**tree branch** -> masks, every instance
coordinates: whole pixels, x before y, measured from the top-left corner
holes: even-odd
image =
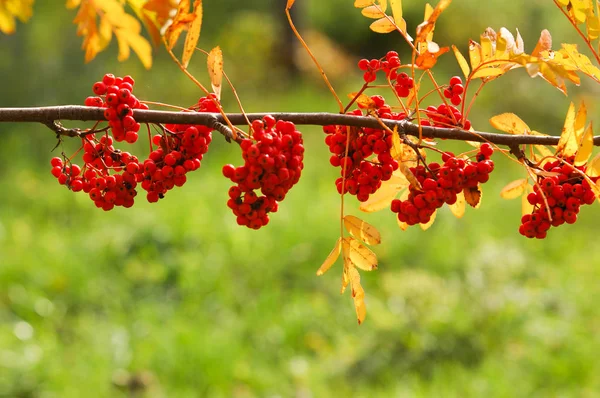
[[[58,129],[57,121],[64,120],[91,121],[104,121],[104,108],[99,108],[69,105],[61,106],[18,108],[0,108],[0,122],[36,122],[45,124],[58,134],[70,136],[77,136],[78,129]],[[488,142],[513,148],[519,145],[530,144],[554,146],[558,144],[559,136],[515,135],[474,131],[467,131],[456,128],[443,128],[427,126],[422,126],[422,137],[429,138],[438,138],[465,141]],[[156,123],[195,124],[209,126],[218,130],[229,140],[235,138],[228,127],[224,125],[225,119],[217,113],[159,111],[153,110],[133,110],[134,119],[141,123]],[[372,117],[318,112],[314,113],[249,113],[245,115],[250,121],[260,119],[268,114],[278,119],[290,121],[298,125],[343,125],[359,127],[381,128],[378,120]],[[381,119],[382,122],[392,129],[397,126],[400,133],[419,137],[419,126],[414,124],[407,120],[396,121],[396,120]],[[243,114],[232,113],[226,115],[233,125],[246,125],[246,119]],[[593,145],[600,146],[600,136],[595,136]]]

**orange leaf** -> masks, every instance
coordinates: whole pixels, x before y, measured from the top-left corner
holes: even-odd
[[[511,182],[504,187],[500,192],[500,196],[505,199],[512,199],[516,198],[520,196],[524,193],[527,186],[528,186],[527,179],[520,179]]]
[[[201,28],[202,24],[203,12],[202,0],[195,0],[194,2],[192,15],[195,17],[189,26],[184,45],[183,53],[181,59],[183,67],[187,68],[190,60],[195,50],[198,40],[200,36]]]
[[[222,52],[219,45],[211,50],[208,56],[207,61],[207,65],[212,87],[213,91],[219,100],[220,100],[223,75],[223,57]]]
[[[541,33],[538,42],[535,47],[531,54],[532,56],[537,57],[542,52],[551,50],[552,44],[552,38],[550,33],[547,29],[543,29]]]
[[[481,202],[481,191],[479,186],[475,186],[477,187],[465,188],[464,190],[464,194],[466,202],[471,206],[475,208],[478,208]]]
[[[421,69],[430,69],[436,64],[438,57],[445,53],[449,51],[449,47],[443,47],[438,51],[434,53],[429,52],[429,50],[423,53],[419,54],[416,60],[417,66]]]
[[[422,42],[426,41],[431,40],[431,37],[428,37],[434,30],[437,19],[441,14],[450,4],[452,0],[440,0],[434,9],[424,22],[417,26],[417,42]]]
[[[360,108],[365,109],[374,109],[376,108],[376,104],[374,100],[369,96],[363,93],[363,94],[358,95],[358,92],[353,92],[348,94],[348,98],[352,100],[356,98],[355,102],[357,103]]]
[[[167,43],[167,47],[170,51],[174,47],[180,35],[183,31],[188,29],[189,25],[194,19],[194,15],[189,13],[190,0],[180,0],[178,7],[177,12],[172,22],[168,27],[166,31],[164,36]]]
[[[339,237],[334,247],[323,263],[318,270],[316,274],[320,276],[327,272],[336,261],[341,253],[341,242],[343,241]]]
[[[361,240],[369,245],[377,245],[381,243],[381,237],[379,231],[375,227],[356,217],[351,215],[348,215],[343,218],[345,229],[353,236]]]

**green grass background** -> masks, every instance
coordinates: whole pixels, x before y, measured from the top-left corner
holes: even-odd
[[[458,221],[444,208],[431,230],[399,230],[391,212],[360,215],[357,202],[349,198],[346,210],[379,227],[384,241],[377,249],[380,270],[362,274],[368,312],[366,323],[358,327],[349,293],[339,296],[341,263],[319,278],[314,273],[333,246],[338,234],[339,199],[332,184],[338,172],[328,165],[328,154],[319,127],[303,127],[307,150],[304,174],[265,229],[253,231],[238,227],[225,204],[229,184],[219,172],[223,163],[240,163],[239,149],[216,136],[200,170],[156,205],[139,200],[133,208],[102,212],[83,194],[70,193],[49,174],[54,139],[49,130],[37,125],[1,124],[0,133],[0,397],[341,397],[594,397],[600,395],[600,309],[600,254],[595,243],[600,216],[597,205],[585,207],[577,224],[553,229],[544,241],[529,241],[519,235],[520,202],[500,200],[502,186],[525,175],[515,164],[496,156],[496,170],[484,188],[483,205]],[[86,66],[71,21],[74,14],[47,2],[37,2],[33,19],[12,37],[0,36],[1,107],[82,103],[95,81],[108,72],[134,75],[139,97],[189,106],[200,94],[159,50],[152,71],[144,71],[137,60],[116,64],[116,44]],[[285,23],[280,9],[267,0],[236,7],[234,0],[206,4],[206,20],[200,44],[206,48],[222,43],[228,67],[248,111],[336,111],[334,103],[320,81],[309,73],[290,79],[270,57]],[[555,42],[580,42],[550,1],[510,6],[503,2],[455,1],[435,30],[439,44],[458,43],[465,52],[468,37],[476,38],[486,26],[520,28],[528,49],[533,48],[541,27],[554,28]],[[535,130],[559,133],[569,100],[539,79],[532,80],[520,69],[491,84],[475,105],[471,119],[478,130],[490,129],[486,119],[499,112],[517,111]],[[314,2],[298,2],[306,28],[326,33],[352,64],[361,56],[380,56],[388,49],[403,49],[398,37],[369,35],[367,23],[348,1]],[[341,94],[357,90],[359,77],[339,60],[340,73],[333,80]],[[582,88],[570,87],[572,99],[593,99],[599,89],[586,79]],[[460,71],[449,54],[436,74],[441,82]],[[423,3],[404,5],[410,28],[421,20]],[[206,82],[201,55],[192,63],[192,71]],[[465,145],[443,142],[439,145],[461,152]],[[228,109],[235,109],[230,93],[224,94]],[[140,142],[135,151],[144,154],[145,146]]]

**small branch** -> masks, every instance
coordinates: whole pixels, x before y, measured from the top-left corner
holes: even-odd
[[[268,114],[278,119],[290,121],[298,125],[341,125],[381,129],[380,121],[391,129],[397,126],[399,133],[419,137],[419,126],[406,120],[377,119],[372,117],[348,115],[333,113],[266,113],[241,114],[235,113],[225,115],[233,125],[247,125],[247,117],[249,121],[261,119]],[[75,129],[67,129],[54,122],[62,120],[93,121],[104,121],[104,109],[91,107],[67,105],[69,106],[58,106],[22,108],[0,108],[0,122],[33,122],[42,123],[49,127],[55,132],[65,132],[61,135],[75,136],[88,133]],[[511,147],[517,145],[531,144],[552,146],[556,146],[559,140],[558,136],[513,135],[485,132],[471,132],[456,128],[443,128],[428,126],[421,126],[422,137],[429,138],[438,138],[463,141],[488,142]],[[146,110],[134,110],[134,118],[141,123],[164,123],[205,125],[216,129],[231,139],[233,135],[229,127],[225,128],[216,123],[224,124],[225,120],[220,113],[181,112]],[[600,136],[595,136],[593,145],[600,146]]]

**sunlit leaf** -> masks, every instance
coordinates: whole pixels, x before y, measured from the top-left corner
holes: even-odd
[[[168,49],[172,49],[177,42],[179,37],[183,31],[188,29],[191,22],[195,19],[195,15],[194,15],[189,12],[190,4],[190,0],[180,0],[178,7],[177,12],[171,24],[167,28],[164,36],[166,40]]]
[[[534,49],[531,54],[531,55],[535,57],[539,55],[542,51],[547,51],[551,50],[552,44],[552,38],[550,33],[547,29],[543,29],[541,33],[538,41],[535,48]]]
[[[402,0],[389,0],[391,9],[392,11],[392,15],[395,21],[403,21],[403,19]],[[405,31],[406,29],[402,30]]]
[[[449,51],[449,47],[443,47],[438,50],[434,53],[427,51],[418,55],[416,61],[417,66],[421,69],[425,70],[430,69],[437,63],[437,60],[440,56]]]
[[[218,100],[220,100],[222,83],[223,75],[223,57],[222,52],[219,45],[211,50],[207,58],[207,65],[212,88]]]
[[[416,42],[422,42],[431,40],[430,34],[434,31],[436,21],[444,10],[451,4],[451,0],[440,0],[436,6],[424,22],[417,26],[417,35]]]
[[[513,199],[518,197],[522,195],[526,188],[528,184],[526,179],[520,179],[511,182],[504,187],[500,192],[500,196],[505,199]]]
[[[341,245],[342,239],[340,236],[336,242],[334,247],[323,263],[318,270],[316,274],[320,276],[327,272],[336,261],[341,253]]]
[[[483,78],[496,77],[501,75],[505,73],[505,70],[499,68],[493,67],[489,67],[485,68],[482,68],[477,70],[473,73],[471,77],[472,79],[479,78]]]
[[[385,12],[382,12],[380,7],[376,5],[372,5],[366,7],[361,10],[361,14],[366,17],[369,18],[374,19],[385,18],[386,15]]]
[[[397,174],[395,173],[390,180],[383,181],[381,186],[375,193],[370,195],[368,200],[360,204],[360,210],[367,213],[374,212],[390,207],[391,203],[396,197],[401,190],[406,188],[409,184],[408,180],[401,174]]]
[[[466,202],[471,206],[475,208],[479,208],[481,201],[481,190],[479,186],[474,187],[466,188],[464,190],[464,194]]]
[[[591,178],[597,177],[600,176],[600,153],[599,153],[589,162],[586,168],[585,174]]]
[[[522,215],[530,214],[534,211],[534,206],[530,204],[528,200],[527,201],[527,196],[531,191],[532,193],[532,189],[530,185],[527,185],[523,193],[521,201],[521,207],[522,207],[521,211]]]
[[[586,164],[588,160],[591,155],[594,146],[593,139],[592,123],[590,123],[587,128],[584,132],[579,142],[579,146],[575,157],[574,164],[576,166],[580,166]]]
[[[457,199],[455,203],[451,205],[449,205],[449,208],[453,215],[457,218],[461,218],[464,216],[466,208],[465,201],[464,193],[461,190],[461,192],[457,194]]]
[[[473,70],[478,67],[481,63],[481,46],[476,42],[472,40],[470,40],[469,45],[469,55],[471,66]]]
[[[393,17],[385,17],[380,19],[379,19],[370,24],[370,28],[371,30],[377,33],[389,33],[396,30],[396,27],[393,21]]]
[[[521,119],[516,115],[512,113],[504,113],[499,115],[494,116],[489,120],[491,125],[495,128],[504,132],[517,135],[527,134],[530,130],[529,126]]]
[[[355,0],[354,5],[354,7],[358,8],[362,8],[367,6],[372,5],[376,3],[376,0]]]
[[[150,35],[155,46],[159,44],[161,40],[161,30],[171,18],[171,12],[177,8],[177,0],[127,0],[128,4],[130,5],[144,25]]]
[[[381,243],[381,237],[379,231],[375,227],[356,217],[352,215],[348,215],[343,218],[344,225],[347,231],[353,236],[359,239],[365,243],[369,245],[377,245]]]
[[[470,73],[470,69],[468,65],[467,61],[464,56],[463,56],[455,45],[452,45],[452,47],[453,51],[465,78],[469,78],[468,77]]]
[[[348,271],[350,283],[351,283],[352,295],[353,300],[357,317],[358,325],[362,324],[366,316],[366,307],[364,301],[365,293],[363,288],[360,282],[360,276],[357,270],[352,266]]]
[[[0,0],[0,32],[7,34],[13,34],[16,29],[16,23],[15,18],[19,19],[23,23],[27,22],[31,17],[33,13],[32,7],[35,0]],[[68,4],[69,8],[75,8],[77,5]]]
[[[376,102],[369,96],[363,93],[359,95],[358,92],[353,92],[348,94],[348,98],[352,100],[356,98],[355,102],[357,103],[360,108],[365,109],[375,109],[376,107]]]
[[[377,268],[377,258],[374,252],[373,252],[366,246],[361,243],[356,239],[352,237],[346,237],[342,243],[348,247],[348,254],[349,258],[353,265],[363,270],[367,271],[371,271]]]
[[[574,136],[575,107],[574,103],[571,102],[566,117],[558,144],[557,143],[556,153],[562,152],[567,146],[570,142],[574,143],[575,147],[574,148],[572,143],[571,146],[573,149],[573,154],[576,149],[576,140]]]
[[[203,11],[202,0],[195,0],[194,2],[192,15],[194,16],[193,20],[189,26],[184,45],[181,61],[184,68],[187,68],[190,60],[195,50],[198,41],[200,36],[203,16]]]

